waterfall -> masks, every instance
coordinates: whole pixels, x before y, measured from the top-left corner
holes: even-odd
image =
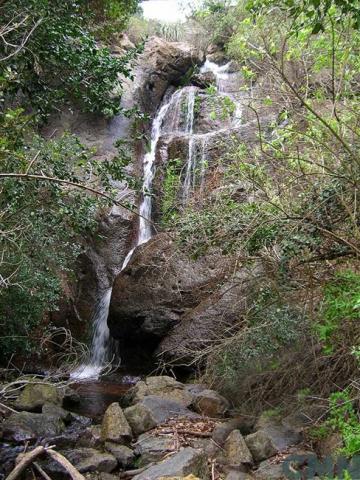
[[[231,61],[224,65],[220,66],[213,62],[206,60],[200,71],[202,73],[212,72],[215,77],[217,90],[219,94],[228,96],[235,104],[234,120],[234,125],[237,126],[241,123],[242,117],[242,104],[241,99],[238,98],[239,94],[239,84],[242,78],[241,74],[237,72],[230,73],[229,70],[231,63]]]
[[[142,198],[139,208],[139,227],[137,239],[135,246],[129,251],[122,265],[121,271],[125,269],[129,262],[137,246],[146,243],[152,236],[152,226],[151,222],[152,208],[151,188],[154,175],[154,166],[156,155],[156,150],[159,139],[161,135],[163,121],[172,101],[172,98],[160,108],[152,124],[150,151],[145,154],[143,161],[143,169],[144,173],[143,177]],[[71,377],[77,379],[97,379],[106,364],[111,361],[111,349],[110,332],[107,323],[112,292],[112,288],[108,288],[101,296],[97,304],[92,318],[93,328],[93,335],[90,353],[90,358],[88,363],[80,366],[71,373]],[[177,99],[180,93],[176,92],[173,96]]]
[[[154,167],[158,142],[163,132],[170,133],[178,132],[188,138],[188,150],[185,177],[183,185],[183,203],[186,204],[189,199],[191,190],[195,187],[198,171],[200,176],[199,183],[201,193],[204,189],[207,157],[206,156],[209,139],[227,129],[201,134],[194,133],[195,106],[197,87],[185,87],[175,91],[163,104],[159,109],[153,121],[151,133],[151,143],[149,152],[144,155],[143,162],[143,176],[142,197],[139,207],[139,225],[137,239],[134,246],[128,253],[122,264],[121,272],[128,265],[136,248],[152,238],[152,202],[151,191],[155,172]],[[108,288],[101,296],[96,306],[92,320],[93,326],[93,335],[91,347],[91,353],[88,363],[80,366],[71,374],[72,378],[82,379],[89,378],[98,378],[105,365],[111,361],[111,341],[109,329],[107,324],[112,288]],[[228,83],[231,79],[231,75],[228,71],[230,64],[220,66],[207,60],[201,69],[203,73],[210,71],[214,73],[219,95],[226,95],[233,99],[232,95],[228,91]],[[236,112],[241,112],[241,105],[235,102],[236,106]],[[234,122],[236,122],[238,113],[235,114]],[[198,167],[198,157],[201,161]]]
[[[183,189],[183,200],[185,201],[188,199],[192,182],[192,175],[195,167],[196,145],[195,139],[193,134],[194,122],[194,110],[195,104],[196,90],[195,86],[188,89],[187,115],[186,118],[185,133],[189,135],[188,153],[187,160],[186,176],[185,177]]]
[[[186,128],[186,132],[189,136],[188,152],[185,179],[183,185],[183,203],[185,206],[189,199],[191,190],[196,186],[196,178],[198,172],[200,177],[199,179],[200,193],[203,193],[204,189],[207,157],[206,156],[207,148],[209,139],[218,135],[222,132],[227,132],[226,128],[211,132],[194,134],[193,130],[194,120],[195,90],[189,90],[188,97],[188,106]],[[230,98],[234,104],[235,108],[232,120],[232,125],[236,127],[241,123],[242,115],[242,103],[239,97],[239,84],[242,78],[240,72],[229,72],[231,61],[224,65],[220,66],[213,62],[206,60],[204,64],[200,69],[200,73],[212,72],[215,75],[217,92],[221,96],[226,96]],[[198,161],[197,157],[199,157],[200,165],[196,165]]]
[[[206,161],[206,156],[207,138],[208,138],[205,134],[202,139],[201,159],[200,178],[200,192],[203,193],[205,181]]]
[[[151,188],[154,176],[154,166],[156,155],[156,149],[161,133],[162,125],[166,114],[169,108],[171,102],[171,98],[170,101],[164,104],[160,109],[153,123],[151,137],[151,144],[150,151],[145,156],[143,161],[144,175],[142,193],[143,191],[143,196],[139,210],[140,217],[139,218],[139,228],[138,237],[136,245],[137,246],[147,242],[152,236],[152,226],[151,222],[152,206]]]

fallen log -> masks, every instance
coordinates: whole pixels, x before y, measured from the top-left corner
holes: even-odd
[[[48,449],[47,452],[50,456],[66,470],[73,480],[86,480],[84,476],[62,455],[59,453],[51,449]]]
[[[41,446],[38,446],[33,450],[23,455],[23,456],[20,462],[19,462],[5,480],[14,480],[19,476],[20,476],[27,466],[31,464],[38,456],[42,455],[46,451],[45,447]]]
[[[35,467],[43,477],[47,480],[51,480],[44,470],[34,461],[39,456],[45,453],[49,455],[52,459],[61,465],[67,472],[71,476],[72,480],[86,480],[84,476],[62,455],[54,450],[50,447],[46,448],[42,446],[38,446],[33,450],[27,453],[23,454],[19,462],[5,480],[16,480],[29,465],[33,463]]]

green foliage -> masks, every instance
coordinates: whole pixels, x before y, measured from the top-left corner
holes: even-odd
[[[360,451],[360,424],[348,389],[331,394],[329,400],[330,405],[329,414],[329,418],[321,425],[311,429],[310,436],[315,439],[320,439],[325,438],[333,432],[337,432],[341,434],[344,446],[340,449],[338,453],[350,457],[356,454]]]
[[[360,7],[357,0],[328,0],[324,1],[318,0],[268,0],[264,1],[256,0],[250,0],[247,4],[247,8],[251,11],[257,12],[262,8],[269,8],[269,6],[276,6],[282,9],[289,15],[294,18],[295,23],[294,28],[299,31],[305,27],[310,25],[312,29],[312,33],[315,34],[325,30],[329,15],[335,21],[339,23],[349,18],[351,19],[353,28],[360,29]]]
[[[342,323],[346,321],[359,319],[360,300],[360,275],[352,271],[339,272],[332,281],[327,284],[324,289],[324,299],[320,315],[321,321],[316,328],[319,338],[323,343],[326,354],[333,352],[333,342],[336,343],[336,333]]]
[[[226,389],[231,390],[237,385],[241,376],[250,372],[260,372],[272,367],[272,362],[283,349],[290,345],[294,346],[306,329],[306,320],[301,312],[283,303],[276,292],[268,288],[261,288],[255,297],[247,316],[246,325],[242,325],[238,333],[220,340],[218,344],[214,346],[213,353],[209,356],[208,367],[208,373],[219,382]],[[276,411],[272,411],[269,415],[279,413]]]
[[[271,224],[274,208],[270,205],[254,201],[244,202],[238,202],[232,187],[223,189],[213,200],[204,204],[200,210],[190,206],[182,215],[177,224],[180,245],[186,246],[186,251],[196,258],[205,254],[212,247],[218,247],[224,255],[234,253],[243,247],[249,254],[254,254],[266,246],[270,246],[275,239],[278,226]]]
[[[77,257],[82,250],[81,237],[95,232],[97,225],[97,210],[109,205],[109,201],[96,196],[84,194],[82,190],[51,180],[34,179],[2,178],[0,194],[1,229],[0,239],[2,255],[0,266],[0,324],[4,333],[0,338],[0,361],[6,361],[13,352],[21,349],[24,353],[29,350],[34,330],[46,311],[56,309],[64,276],[71,276],[71,271]],[[74,136],[66,134],[57,140],[46,141],[32,131],[30,118],[24,115],[21,109],[6,111],[0,118],[0,162],[2,166],[2,173],[13,174],[29,173],[70,182],[82,185],[85,178],[89,187],[96,188],[102,182],[102,189],[110,198],[114,195],[109,178],[110,173],[114,181],[127,179],[123,169],[124,163],[120,157],[109,162],[101,162],[94,159],[93,152],[86,149]]]
[[[209,37],[209,43],[215,44],[221,46],[225,45],[227,41],[233,32],[234,26],[234,22],[237,17],[236,13],[239,8],[232,6],[233,2],[225,0],[219,1],[208,0],[204,2],[199,10],[195,11],[194,16],[199,23],[207,30]],[[244,10],[242,6],[240,10]]]
[[[195,117],[198,116],[201,110],[202,101],[202,97],[197,93],[196,93],[194,105],[194,115]]]
[[[235,104],[229,96],[223,95],[219,96],[217,93],[217,89],[215,85],[211,85],[206,88],[206,92],[208,96],[208,100],[209,104],[212,109],[210,115],[210,119],[214,121],[218,118],[225,120],[232,117],[235,112],[236,108]]]
[[[208,364],[208,371],[224,386],[233,387],[241,376],[249,372],[257,372],[266,371],[271,366],[271,362],[286,346],[293,346],[299,339],[305,328],[301,314],[285,305],[271,305],[266,307],[263,303],[262,308],[257,307],[254,312],[250,314],[249,327],[244,329],[230,339],[223,340],[215,349],[215,354],[211,356],[211,360]]]
[[[0,82],[3,98],[7,105],[11,105],[12,99],[21,96],[22,105],[43,117],[66,103],[77,102],[83,110],[99,113],[110,116],[120,112],[121,86],[118,75],[131,76],[129,64],[136,51],[132,52],[121,58],[112,57],[107,48],[99,47],[89,29],[92,19],[86,2],[82,0],[73,1],[47,0],[5,0],[0,7],[3,36],[0,46],[1,69]],[[117,5],[126,17],[130,13],[123,10],[129,2],[113,2],[106,2],[107,5]],[[27,43],[21,48],[15,47],[23,44],[25,38]],[[135,2],[129,0],[132,8]]]
[[[115,197],[114,181],[125,181],[134,187],[134,182],[124,171],[130,160],[128,144],[122,141],[117,143],[119,156],[110,160],[99,160],[94,157],[95,151],[85,148],[74,135],[66,134],[57,139],[45,140],[38,133],[50,113],[58,111],[65,106],[110,117],[120,112],[121,85],[120,76],[131,78],[130,62],[140,49],[135,50],[120,58],[113,57],[107,48],[99,45],[96,39],[101,34],[103,39],[115,30],[120,33],[137,7],[137,0],[63,0],[2,0],[0,4],[0,175],[0,239],[2,255],[0,261],[0,323],[3,333],[0,337],[0,362],[7,362],[14,352],[28,353],[36,344],[37,328],[47,312],[56,309],[65,283],[70,279],[78,256],[83,250],[83,237],[96,234],[98,213],[110,205]],[[121,112],[128,116],[137,116],[136,109]]]
[[[94,30],[97,37],[99,36],[106,39],[111,35],[117,32],[122,32],[127,26],[131,16],[135,14],[138,10],[138,0],[91,0],[88,2],[83,2],[83,7],[86,11],[92,20],[91,25],[92,29]]]

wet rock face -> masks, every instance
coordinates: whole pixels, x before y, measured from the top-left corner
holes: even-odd
[[[159,341],[163,337],[205,298],[210,295],[215,287],[223,277],[225,265],[222,257],[209,255],[206,260],[190,261],[185,255],[175,251],[172,240],[165,234],[160,234],[138,249],[128,267],[115,279],[110,308],[108,324],[112,335],[120,341],[120,347],[125,363],[129,347],[140,343],[143,349],[149,348],[153,351]]]
[[[182,76],[192,67],[196,65],[200,65],[204,60],[203,54],[198,51],[191,45],[177,42],[168,42],[157,37],[151,37],[146,45],[144,52],[140,57],[135,72],[135,97],[140,103],[144,111],[150,114],[154,114],[166,90],[170,84],[178,84]]]
[[[85,252],[79,259],[76,269],[77,282],[64,278],[63,297],[59,303],[59,310],[51,313],[51,321],[55,326],[70,328],[76,338],[84,340],[98,295],[99,289],[104,290],[111,286],[113,276],[118,273],[135,236],[134,225],[138,219],[124,209],[115,207],[110,211],[103,213],[99,225],[98,239],[94,238],[87,239],[87,247]],[[147,40],[144,52],[138,57],[134,70],[134,81],[125,78],[122,105],[125,109],[137,106],[152,116],[156,111],[169,84],[178,84],[184,74],[193,66],[202,63],[203,57],[194,47],[180,43],[171,43],[156,37]],[[131,119],[121,116],[109,120],[99,116],[81,113],[73,109],[73,111],[64,111],[52,118],[43,133],[47,136],[53,135],[54,131],[59,135],[66,131],[76,134],[85,145],[96,149],[96,157],[100,160],[110,160],[118,153],[113,143],[120,138],[128,139],[131,135]],[[113,55],[123,54],[125,50],[132,47],[125,35],[112,47]],[[129,168],[130,173],[138,170],[137,163],[139,152],[134,154],[134,162]],[[127,201],[135,200],[135,192],[128,191]],[[122,191],[125,185],[116,184],[115,187]],[[137,144],[135,150],[142,150]]]

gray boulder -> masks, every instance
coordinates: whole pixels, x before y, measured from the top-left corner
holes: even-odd
[[[119,404],[115,402],[110,405],[106,411],[103,418],[101,432],[101,437],[103,441],[109,441],[117,443],[124,443],[130,441],[132,437],[132,431],[130,426]]]
[[[206,478],[207,466],[207,460],[206,455],[201,451],[188,447],[181,450],[176,454],[167,459],[162,462],[147,469],[143,472],[132,478],[135,480],[156,480],[162,477],[183,477],[192,474],[200,478]]]
[[[302,437],[300,429],[291,427],[289,419],[285,425],[280,415],[275,415],[268,412],[264,412],[257,421],[255,425],[256,432],[246,437],[246,442],[256,461],[261,461],[266,459],[277,453],[285,450],[291,446],[295,445],[301,441]]]
[[[66,423],[70,423],[71,421],[75,419],[75,417],[72,413],[67,411],[61,407],[57,405],[49,403],[45,403],[42,408],[42,413],[48,415],[50,415],[54,417],[57,417]]]
[[[243,435],[247,435],[252,432],[253,420],[248,417],[237,417],[231,419],[228,421],[219,423],[215,427],[213,431],[212,437],[214,441],[217,445],[223,446],[229,434],[234,430],[239,430]]]
[[[41,411],[42,406],[46,403],[49,403],[61,406],[62,405],[65,393],[63,388],[59,388],[54,385],[50,384],[34,383],[30,383],[25,386],[15,403],[15,408],[19,410],[32,411]]]
[[[150,409],[141,403],[136,404],[136,405],[129,407],[124,410],[124,413],[129,424],[130,424],[131,428],[135,435],[138,435],[151,429],[155,427],[157,423],[152,414]]]
[[[56,415],[25,412],[13,413],[2,425],[1,423],[2,437],[5,440],[19,442],[34,440],[40,438],[47,438],[59,435],[66,428],[61,418]]]
[[[173,417],[197,417],[197,415],[189,410],[181,404],[175,401],[152,395],[144,397],[143,401],[131,407],[128,407],[124,412],[126,418],[135,434],[140,434],[149,430]]]
[[[213,390],[204,390],[196,394],[195,394],[193,402],[194,409],[199,413],[206,416],[214,418],[219,417],[223,417],[229,409],[230,405],[227,399],[222,396]]]
[[[132,464],[133,461],[135,457],[135,455],[132,449],[124,445],[120,445],[112,442],[106,442],[105,445],[106,450],[110,452],[115,457],[118,462],[120,466],[125,467]]]
[[[153,395],[168,399],[173,400],[185,406],[189,406],[192,401],[192,394],[188,392],[183,384],[168,376],[151,376],[153,377],[148,377],[143,381],[138,382],[133,388],[131,388],[127,395],[131,400],[133,402],[138,402],[143,400],[146,396]]]
[[[140,456],[139,462],[139,466],[147,465],[147,464],[160,461],[166,454],[174,450],[175,444],[175,440],[173,436],[158,436],[147,433],[143,433],[145,434],[140,435],[137,441],[134,445],[135,454]]]
[[[259,467],[255,473],[255,480],[286,480],[286,476],[284,475],[283,470],[282,463],[272,463],[268,460],[267,460],[260,463]]]
[[[198,415],[185,407],[180,403],[176,401],[156,396],[151,395],[144,398],[141,403],[151,411],[151,413],[157,424],[161,424],[174,417],[185,417],[196,418],[200,415]]]
[[[267,459],[276,454],[278,450],[272,441],[271,437],[263,430],[258,431],[249,435],[244,439],[255,461],[258,462]]]
[[[64,450],[61,452],[77,469],[80,473],[95,472],[104,472],[111,473],[117,466],[117,460],[111,453],[103,453],[97,450],[90,448],[77,448],[79,449]],[[64,475],[66,473],[62,466],[52,460],[47,460],[42,463],[47,472],[54,474]]]
[[[233,430],[227,438],[224,445],[224,449],[227,462],[231,467],[239,467],[243,465],[252,465],[253,461],[252,455],[244,439],[239,430]]]

